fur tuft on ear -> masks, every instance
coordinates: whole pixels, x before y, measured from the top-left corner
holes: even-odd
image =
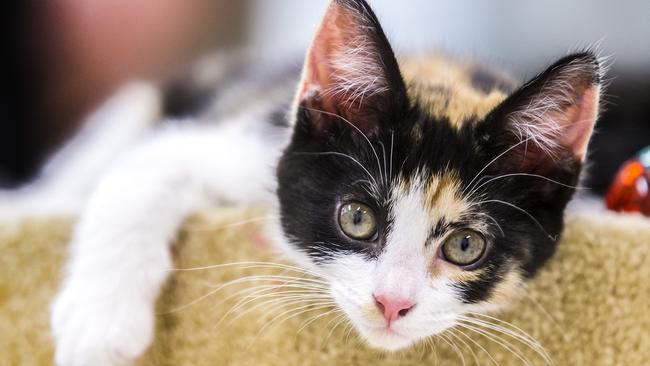
[[[585,157],[588,143],[598,116],[600,91],[602,78],[602,69],[596,56],[588,51],[565,57],[523,86],[501,104],[490,116],[498,126],[513,134],[528,147],[532,145],[548,156],[555,157],[567,151],[578,161],[582,162]]]
[[[361,0],[333,0],[329,6],[317,31],[307,54],[297,97],[299,106],[308,110],[312,120],[312,128],[320,134],[330,134],[343,119],[347,120],[365,133],[370,133],[379,127],[378,114],[388,112],[390,108],[405,97],[405,89],[396,59],[376,17],[366,2]]]

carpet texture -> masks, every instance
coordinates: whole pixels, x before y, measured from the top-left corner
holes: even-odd
[[[535,350],[512,336],[496,333],[488,327],[446,333],[443,337],[391,355],[365,347],[336,312],[316,317],[330,310],[326,305],[285,304],[281,299],[287,299],[285,291],[294,291],[281,277],[271,281],[249,281],[221,287],[226,282],[249,275],[293,276],[295,272],[241,264],[188,271],[176,271],[166,286],[158,305],[157,340],[138,364],[142,366],[189,365],[460,365],[545,365],[545,360]],[[647,365],[650,359],[650,221],[639,216],[596,215],[567,218],[567,228],[556,255],[509,311],[496,315],[500,320],[491,322],[513,329],[518,328],[539,342],[557,365]],[[49,304],[57,288],[72,223],[68,218],[0,224],[0,365],[48,365],[52,363],[52,343],[48,328]],[[175,246],[176,268],[191,268],[243,261],[277,261],[260,239],[261,221],[253,218],[265,215],[258,210],[234,209],[194,218],[186,224]],[[252,291],[264,298],[245,303]],[[485,334],[496,334],[490,341]]]

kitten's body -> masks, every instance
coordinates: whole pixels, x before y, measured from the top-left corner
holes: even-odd
[[[290,104],[297,75],[268,85],[244,84],[195,118],[209,122],[164,128],[138,144],[102,178],[89,200],[74,235],[66,279],[54,306],[52,323],[57,346],[57,362],[62,365],[125,365],[142,353],[152,338],[155,299],[173,264],[168,246],[184,218],[192,212],[221,202],[262,203],[279,212],[276,243],[288,258],[322,276],[331,286],[331,295],[371,345],[386,349],[397,349],[458,324],[467,312],[485,312],[507,305],[525,277],[530,276],[550,257],[562,228],[562,213],[575,185],[595,116],[592,91],[600,82],[596,59],[588,52],[561,60],[547,72],[513,93],[513,82],[477,66],[436,57],[409,59],[398,68],[374,15],[363,1],[334,1],[309,51],[297,95]],[[456,266],[441,258],[440,248],[459,229],[470,229],[488,243],[482,258],[467,266]],[[363,201],[376,215],[377,231],[372,238],[357,240],[345,236],[336,218],[342,203]],[[328,54],[344,46],[350,33],[357,51]],[[590,124],[575,131],[573,114]],[[395,301],[409,304],[388,315]],[[346,64],[330,59],[346,56]],[[318,66],[327,65],[335,70],[324,71]],[[557,90],[546,88],[557,80]]]

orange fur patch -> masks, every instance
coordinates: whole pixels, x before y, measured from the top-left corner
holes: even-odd
[[[408,87],[409,96],[419,102],[427,113],[435,118],[448,119],[451,124],[457,128],[470,119],[483,117],[507,97],[506,94],[496,89],[487,94],[472,85],[471,75],[475,66],[468,62],[456,62],[440,56],[428,56],[406,59],[400,62],[401,70]]]

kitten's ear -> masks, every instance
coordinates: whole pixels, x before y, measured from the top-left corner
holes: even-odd
[[[303,73],[298,92],[299,118],[307,119],[311,132],[319,136],[331,136],[344,127],[347,120],[366,134],[371,134],[380,128],[383,120],[389,121],[398,108],[404,104],[406,92],[396,59],[388,41],[376,17],[366,2],[361,0],[334,0],[330,4],[307,53]]]
[[[487,117],[488,141],[503,148],[518,145],[511,156],[519,156],[519,162],[513,162],[510,158],[508,164],[527,167],[537,167],[558,159],[569,159],[579,163],[584,161],[588,143],[598,116],[602,71],[596,56],[591,51],[568,56],[560,60],[511,95]]]

